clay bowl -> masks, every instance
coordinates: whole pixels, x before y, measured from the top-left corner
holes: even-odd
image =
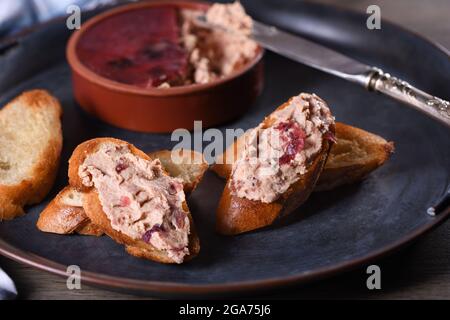
[[[105,12],[96,16],[83,24],[81,29],[73,34],[68,42],[66,54],[72,71],[73,89],[75,98],[79,105],[89,113],[110,124],[127,129],[145,132],[169,132],[179,128],[193,129],[195,120],[201,120],[203,127],[211,127],[236,118],[245,112],[261,92],[263,83],[263,72],[262,58],[264,51],[260,48],[254,58],[244,66],[230,75],[213,82],[205,84],[194,84],[163,89],[159,88],[144,88],[122,83],[100,76],[83,65],[76,53],[77,44],[87,30],[98,23],[113,16],[122,14],[131,10],[139,10],[150,7],[171,5],[181,8],[206,10],[210,4],[201,2],[181,1],[150,1],[122,6]]]

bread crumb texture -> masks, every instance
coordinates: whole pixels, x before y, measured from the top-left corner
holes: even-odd
[[[61,122],[62,110],[58,101],[45,90],[33,90],[25,92],[10,102],[0,110],[0,219],[11,219],[23,213],[23,206],[39,202],[44,198],[53,184],[58,166],[62,145],[62,137]]]

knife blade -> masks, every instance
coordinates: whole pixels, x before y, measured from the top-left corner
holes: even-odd
[[[250,37],[260,44],[264,48],[301,63],[360,85],[371,91],[379,92],[408,105],[438,121],[450,127],[450,103],[443,99],[436,97],[414,87],[405,81],[392,76],[378,68],[364,64],[352,58],[326,47],[301,37],[283,31],[273,26],[266,25],[260,22],[253,20],[253,27]]]
[[[360,85],[370,91],[379,92],[405,104],[450,127],[450,102],[429,94],[398,78],[392,76],[376,67],[367,65],[336,51],[296,35],[280,30],[275,27],[253,20],[253,27],[248,36],[265,48],[295,61]],[[198,16],[197,22],[200,26],[232,33],[237,32],[220,25],[214,25],[208,22],[205,16]]]
[[[367,76],[373,73],[373,68],[350,58],[338,52],[308,40],[280,30],[275,27],[266,25],[260,22],[253,20],[253,29],[250,37],[257,42],[264,48],[301,63],[350,81],[354,82],[367,87],[369,83]]]

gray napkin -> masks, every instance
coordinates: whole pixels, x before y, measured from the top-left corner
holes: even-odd
[[[13,282],[9,276],[1,269],[0,270],[0,300],[11,300],[16,298],[17,296],[17,290]]]
[[[0,38],[7,35],[10,36],[24,28],[34,24],[46,21],[57,16],[65,15],[68,6],[73,4],[78,5],[83,9],[87,10],[110,4],[115,4],[121,2],[128,2],[123,0],[0,0]]]

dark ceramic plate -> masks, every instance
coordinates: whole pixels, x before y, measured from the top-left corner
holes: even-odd
[[[273,287],[293,283],[301,283],[337,273],[367,262],[401,247],[445,220],[450,214],[449,208],[436,217],[427,216],[426,209],[440,198],[449,184],[450,156],[450,142],[448,129],[414,111],[387,98],[368,92],[354,85],[269,53],[265,56],[266,76],[265,90],[259,100],[244,117],[226,126],[247,128],[256,125],[263,117],[288,98],[302,91],[316,93],[328,101],[338,120],[375,132],[396,143],[396,152],[387,164],[362,183],[326,193],[314,194],[293,219],[277,227],[234,237],[223,237],[214,233],[214,214],[224,183],[210,172],[189,200],[202,242],[201,254],[191,262],[179,266],[163,265],[131,257],[108,237],[64,236],[41,233],[34,227],[39,214],[51,197],[66,184],[67,160],[76,145],[91,137],[111,136],[128,140],[145,151],[171,147],[170,135],[136,133],[115,128],[89,117],[75,104],[71,89],[69,68],[64,58],[64,47],[69,34],[62,21],[55,21],[5,47],[0,57],[0,103],[4,103],[24,90],[38,87],[48,89],[58,97],[64,107],[64,142],[63,159],[56,185],[45,203],[27,209],[28,214],[13,221],[0,223],[0,252],[7,256],[42,269],[64,275],[67,265],[80,265],[84,281],[123,289],[156,293],[161,295],[221,293]],[[450,61],[448,53],[419,37],[384,21],[380,31],[370,31],[365,28],[365,16],[329,7],[314,5],[296,1],[244,1],[253,17],[307,36],[366,62],[383,68],[425,90],[444,98],[450,98]]]

